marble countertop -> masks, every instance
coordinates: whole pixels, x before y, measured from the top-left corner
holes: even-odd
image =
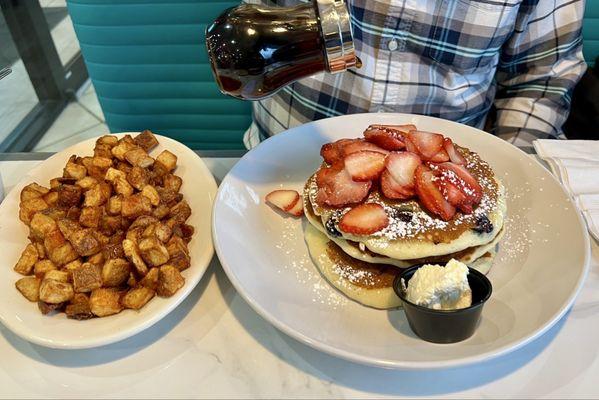
[[[528,397],[599,397],[599,338],[599,245],[592,240],[591,269],[587,280],[572,310],[543,336],[521,349],[497,359],[467,367],[433,371],[400,371],[379,369],[351,363],[319,352],[284,335],[256,314],[234,290],[215,257],[201,282],[184,302],[163,320],[140,334],[113,345],[87,350],[54,350],[27,343],[0,325],[0,397],[11,398],[53,397],[68,398],[91,398],[272,397],[334,398],[395,397]],[[6,193],[27,169],[40,161],[0,161],[0,171]],[[230,158],[204,158],[219,181],[237,160]]]

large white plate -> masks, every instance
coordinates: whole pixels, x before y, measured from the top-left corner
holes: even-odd
[[[47,187],[50,179],[62,175],[62,171],[70,155],[92,155],[95,139],[89,139],[59,152],[29,171],[19,184],[15,186],[0,205],[0,240],[3,256],[0,262],[0,322],[19,336],[31,342],[48,347],[71,349],[88,348],[109,344],[129,337],[151,326],[165,316],[183,301],[201,279],[213,255],[210,222],[211,210],[217,187],[212,175],[201,159],[191,150],[182,144],[169,138],[156,135],[160,145],[149,153],[156,157],[165,148],[178,156],[176,173],[184,180],[181,191],[193,210],[188,222],[195,227],[195,233],[189,245],[192,265],[181,274],[185,277],[185,285],[171,298],[155,298],[139,311],[127,310],[113,316],[82,321],[67,319],[64,313],[48,316],[41,315],[35,303],[28,302],[15,288],[15,282],[22,276],[12,270],[27,242],[28,229],[18,218],[20,190],[26,185],[34,181]],[[124,133],[115,135],[122,137]]]
[[[536,161],[510,144],[474,128],[435,118],[401,114],[360,114],[322,120],[295,128],[267,140],[244,156],[223,181],[218,193],[213,214],[213,233],[216,251],[229,278],[240,294],[259,314],[288,335],[325,352],[357,362],[396,368],[439,368],[466,364],[495,357],[520,347],[542,334],[561,318],[572,304],[587,274],[589,254],[589,239],[583,223],[574,205],[557,181]],[[320,164],[319,148],[323,143],[346,137],[359,137],[370,123],[404,124],[413,123],[423,130],[440,132],[475,151],[489,162],[508,189],[508,210],[507,232],[495,264],[489,275],[494,287],[493,296],[485,306],[481,323],[474,336],[460,344],[436,345],[419,340],[409,329],[403,311],[380,311],[364,307],[347,299],[324,281],[309,258],[301,227],[303,221],[283,218],[263,203],[264,196],[272,190],[285,187],[301,191],[305,181]]]

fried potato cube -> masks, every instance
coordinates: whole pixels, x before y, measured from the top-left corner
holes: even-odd
[[[51,218],[56,221],[63,218],[68,214],[65,210],[52,207],[50,207],[46,209],[41,211],[42,214],[46,216]]]
[[[138,166],[134,166],[127,175],[127,180],[134,188],[138,190],[142,190],[149,182],[149,174],[147,170]]]
[[[186,224],[179,224],[174,226],[173,231],[173,235],[181,237],[181,238],[187,242],[189,242],[195,230],[194,230],[193,226]]]
[[[77,253],[81,256],[89,256],[95,254],[100,251],[101,245],[98,240],[93,234],[91,229],[82,229],[75,232],[71,235],[66,238],[71,244]]]
[[[110,259],[105,262],[102,269],[101,273],[103,285],[106,287],[116,287],[121,285],[125,283],[129,277],[131,271],[131,267],[129,262],[122,258],[117,258],[115,259]]]
[[[134,166],[138,166],[142,168],[146,168],[151,166],[154,162],[154,159],[148,155],[146,151],[139,147],[135,147],[137,148],[132,149],[125,153],[125,158],[130,164]]]
[[[153,210],[152,215],[158,219],[162,219],[166,217],[171,209],[165,204],[161,204]]]
[[[63,173],[63,177],[72,178],[79,180],[83,178],[87,175],[87,169],[84,165],[80,165],[73,162],[69,160],[64,168]]]
[[[33,271],[35,276],[39,278],[43,278],[46,273],[53,270],[57,269],[56,263],[55,265],[51,260],[46,259],[44,260],[40,260],[35,263]]]
[[[35,213],[45,210],[49,207],[47,203],[40,197],[36,198],[32,198],[28,200],[24,201],[20,203],[19,216],[20,220],[24,222],[27,225],[29,225],[31,220]]]
[[[126,197],[131,196],[134,192],[133,188],[126,179],[122,178],[121,178],[114,180],[113,184],[115,188],[115,192],[122,195]]]
[[[121,301],[122,304],[125,308],[139,310],[152,299],[155,295],[154,290],[142,286],[129,290],[123,297]]]
[[[175,205],[183,199],[183,195],[180,193],[172,191],[172,190],[159,187],[155,187],[158,192],[161,200],[161,204],[166,204],[169,208]]]
[[[43,240],[44,237],[51,232],[57,230],[58,228],[56,221],[50,217],[41,212],[36,212],[30,222],[30,227],[32,235],[36,238]]]
[[[110,149],[113,147],[106,144],[99,144],[97,143],[94,148],[94,157],[103,157],[111,159],[113,156]]]
[[[159,266],[165,264],[169,260],[169,256],[167,248],[155,237],[150,237],[142,239],[139,243],[139,250],[142,257],[147,264],[153,267]]]
[[[159,221],[158,219],[150,215],[144,215],[137,217],[130,226],[129,228],[131,229],[138,228],[144,228],[144,229],[150,225],[152,225],[158,223]]]
[[[58,200],[58,193],[55,191],[51,191],[42,197],[45,202],[50,206],[54,206],[57,202]]]
[[[113,165],[112,158],[110,157],[94,156],[92,159],[92,165],[98,168],[105,170],[112,166]]]
[[[148,152],[153,148],[158,145],[158,141],[150,130],[143,130],[139,135],[135,136],[133,140],[136,144],[147,152]]]
[[[28,244],[25,248],[16,264],[14,268],[15,271],[23,275],[30,275],[36,262],[38,261],[38,253],[36,247],[32,244]]]
[[[43,259],[47,257],[46,254],[45,248],[43,242],[33,242],[34,247],[35,246],[38,253],[38,257],[39,259]]]
[[[48,255],[49,259],[53,262],[58,266],[61,266],[69,263],[77,259],[80,256],[69,242],[65,242],[65,243],[57,247],[50,251]]]
[[[107,213],[114,216],[119,214],[120,216],[123,197],[123,195],[117,194],[118,195],[111,196],[107,203],[106,208]]]
[[[66,218],[73,221],[79,221],[80,216],[81,212],[81,208],[74,206],[69,208],[65,215]]]
[[[160,267],[159,272],[159,277],[158,281],[157,294],[162,297],[169,297],[175,294],[184,284],[185,280],[177,268],[169,264],[167,264]]]
[[[125,161],[118,161],[116,165],[116,169],[126,174],[126,175],[129,174],[133,167],[127,162]]]
[[[93,291],[89,300],[90,307],[93,314],[99,317],[107,316],[119,313],[123,309],[120,303],[120,294],[116,289],[102,288],[98,288]]]
[[[67,271],[55,270],[48,271],[45,275],[43,279],[55,280],[56,281],[65,283],[70,281],[69,280],[70,275]]]
[[[73,298],[70,302],[65,308],[65,312],[68,318],[79,320],[84,320],[89,319],[95,317],[91,311],[89,299],[85,294],[80,293],[76,293]]]
[[[158,287],[159,279],[159,268],[155,267],[150,269],[140,282],[140,286],[146,287],[155,291]]]
[[[98,182],[96,179],[90,176],[86,176],[76,182],[76,185],[80,187],[84,190],[87,190],[91,188],[97,184]]]
[[[92,207],[83,207],[81,211],[79,221],[82,226],[92,228],[97,228],[99,225],[100,219],[103,213],[102,208],[98,206]]]
[[[82,293],[89,292],[102,286],[102,274],[101,269],[98,265],[87,262],[77,269],[72,272],[73,279],[73,283],[74,291],[78,293]]]
[[[126,283],[127,286],[132,287],[136,287],[138,282],[138,280],[135,274],[136,273],[131,272],[129,275],[129,277]]]
[[[122,179],[126,178],[126,174],[122,171],[119,170],[115,168],[109,167],[106,172],[104,179],[110,182],[114,182],[117,179]]]
[[[121,139],[118,144],[111,149],[111,152],[113,156],[122,161],[126,160],[125,159],[125,154],[130,151],[136,148],[137,147],[134,143],[130,143]]]
[[[118,141],[118,144],[125,143],[126,143],[130,144],[135,145],[135,143],[133,137],[130,135],[128,134],[124,136]]]
[[[111,243],[104,246],[102,252],[104,256],[105,260],[116,259],[121,258],[125,258],[125,253],[120,239],[118,243]]]
[[[72,261],[66,264],[62,267],[66,272],[70,272],[72,275],[72,272],[79,268],[83,265],[82,261],[78,257],[78,259]]]
[[[20,201],[23,202],[32,199],[41,197],[47,194],[50,190],[36,183],[32,183],[22,188],[20,195]]]
[[[143,276],[148,272],[148,268],[141,256],[138,248],[135,242],[126,238],[122,243],[125,255],[129,261],[133,264],[139,274]]]
[[[17,290],[27,299],[32,302],[37,302],[39,299],[39,293],[41,281],[38,277],[28,276],[20,279],[15,283]]]
[[[122,219],[120,215],[113,216],[107,215],[103,215],[101,219],[100,218],[99,229],[104,234],[112,235],[121,228],[122,223]]]
[[[143,189],[141,193],[141,194],[149,199],[152,206],[158,206],[160,202],[160,198],[158,193],[154,187],[150,185],[146,185]]]
[[[126,234],[126,239],[130,240],[137,244],[138,244],[140,239],[142,236],[144,230],[143,227],[135,227],[129,229]]]
[[[39,291],[39,299],[44,302],[51,304],[58,304],[72,299],[74,294],[73,287],[70,283],[62,282],[51,279],[44,279],[41,283]]]
[[[161,242],[166,243],[169,241],[172,235],[172,229],[167,225],[163,223],[160,223],[156,225],[155,232],[154,232],[156,236]]]
[[[168,174],[164,176],[163,180],[163,184],[164,188],[171,190],[178,193],[182,185],[182,180],[183,179],[178,176],[172,174]]]
[[[101,266],[104,264],[105,260],[103,253],[101,251],[97,253],[89,257],[88,256],[87,262],[93,264]]]
[[[152,208],[150,200],[146,197],[138,193],[124,198],[122,204],[121,213],[123,217],[130,218],[135,218],[142,215],[146,215],[151,214]]]
[[[73,206],[77,206],[80,204],[82,195],[82,188],[75,185],[71,185],[61,184],[57,189],[58,195],[57,206],[64,208],[68,208]]]
[[[60,303],[54,304],[47,303],[40,300],[37,302],[40,312],[44,315],[46,315],[54,311],[56,311],[62,309],[64,305],[64,303]]]
[[[177,156],[167,150],[163,150],[158,156],[155,161],[158,162],[163,166],[165,167],[168,172],[169,172],[175,169],[176,167],[177,160]]]
[[[82,229],[79,223],[67,218],[64,218],[57,221],[57,225],[60,231],[64,237],[68,239],[71,236]]]
[[[85,199],[83,205],[89,207],[100,206],[107,202],[111,195],[111,188],[109,184],[103,182],[96,185],[85,192]]]
[[[50,188],[56,190],[62,184],[61,182],[61,178],[54,178],[50,180]]]
[[[191,214],[191,209],[189,205],[186,200],[182,200],[171,208],[169,212],[169,216],[174,219],[177,223],[182,224],[188,219]]]
[[[118,139],[116,136],[110,135],[104,135],[102,136],[96,140],[96,144],[100,144],[105,145],[112,147],[116,146],[118,143]]]

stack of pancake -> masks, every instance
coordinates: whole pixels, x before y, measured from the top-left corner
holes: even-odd
[[[460,261],[486,274],[492,266],[501,237],[506,213],[505,190],[501,182],[494,174],[490,166],[475,153],[456,145],[457,149],[466,160],[467,169],[478,181],[482,188],[482,199],[471,213],[458,212],[450,220],[446,221],[429,212],[417,198],[406,200],[392,200],[384,196],[379,187],[374,186],[362,203],[376,203],[383,206],[389,218],[389,225],[380,231],[367,235],[348,233],[339,228],[339,221],[354,205],[339,207],[326,206],[317,200],[318,187],[316,173],[309,178],[305,185],[303,194],[304,212],[308,221],[305,225],[305,238],[311,257],[323,276],[336,288],[352,299],[362,304],[379,309],[397,308],[402,304],[392,289],[392,282],[402,269],[419,264],[444,264],[452,258]],[[326,161],[320,168],[327,168]]]

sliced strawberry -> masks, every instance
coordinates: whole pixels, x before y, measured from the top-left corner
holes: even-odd
[[[411,141],[416,147],[418,152],[422,157],[423,159],[428,160],[432,159],[437,153],[443,149],[443,136],[440,134],[421,131],[411,131],[408,136]]]
[[[318,204],[325,206],[340,207],[350,204],[359,202],[363,200],[368,196],[372,183],[370,182],[354,182],[346,169],[327,168],[331,170],[321,174],[319,189],[316,200]]]
[[[414,173],[416,169],[422,162],[417,154],[405,151],[407,152],[393,152],[388,155],[385,162],[386,167],[395,181],[400,185],[410,189],[414,187]]]
[[[370,125],[368,129],[372,128],[381,129],[392,129],[400,132],[405,134],[411,132],[409,131],[413,131],[417,130],[417,128],[414,124],[395,125],[373,124],[374,125]]]
[[[294,216],[299,217],[303,215],[304,214],[303,201],[300,199],[301,200],[297,201],[294,207],[288,211],[288,213]]]
[[[419,154],[418,148],[416,146],[412,141],[410,138],[410,136],[406,136],[404,140],[404,142],[406,146],[406,150],[415,154]]]
[[[447,222],[452,219],[456,212],[455,207],[448,202],[435,184],[434,180],[437,179],[429,167],[425,165],[419,165],[415,172],[415,188],[419,199],[423,206],[430,212],[440,217]]]
[[[440,163],[435,165],[442,170],[440,179],[446,179],[458,187],[466,196],[469,202],[474,204],[478,204],[482,198],[482,188],[474,176],[472,176],[468,170],[462,165],[455,164],[450,162]]]
[[[449,156],[445,150],[443,149],[442,149],[430,159],[431,162],[435,162],[437,163],[449,161]]]
[[[345,167],[348,172],[354,181],[369,181],[377,179],[385,168],[385,155],[378,152],[364,150],[358,152],[352,153],[344,159]]]
[[[360,235],[369,235],[381,230],[388,226],[389,220],[384,208],[380,205],[375,203],[366,203],[353,208],[342,217],[339,223],[339,229],[343,232]]]
[[[390,199],[402,200],[406,200],[414,197],[415,193],[414,187],[408,188],[399,184],[393,177],[389,171],[390,170],[385,169],[381,175],[380,184],[380,189],[384,196]]]
[[[386,154],[390,153],[387,150],[383,149],[378,146],[363,139],[359,139],[344,145],[342,151],[343,157],[346,157],[351,154],[361,151],[369,151],[378,152],[386,155]]]
[[[339,141],[324,144],[321,148],[320,154],[327,163],[332,164],[339,162],[343,159],[343,148],[347,145],[353,142],[357,141],[357,139],[340,139]]]
[[[330,166],[321,168],[317,171],[316,176],[316,182],[318,187],[322,187],[326,185],[329,176],[339,172],[345,167],[342,162],[338,161]]]
[[[269,193],[265,198],[266,202],[267,202],[284,211],[290,211],[299,201],[300,196],[298,192],[294,190],[276,190]]]
[[[375,126],[371,126],[363,133],[367,141],[377,145],[384,149],[391,151],[395,151],[404,149],[405,145],[403,141],[403,136],[405,132],[384,126],[379,125]]]
[[[455,164],[462,165],[466,165],[466,160],[462,155],[455,147],[451,139],[446,137],[445,136],[443,145],[445,150],[446,151],[451,162]]]

